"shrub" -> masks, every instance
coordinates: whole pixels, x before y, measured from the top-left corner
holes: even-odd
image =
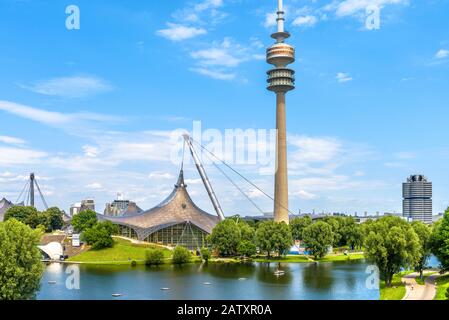
[[[131,261],[131,266],[133,267],[137,266],[137,262],[134,260]]]
[[[114,246],[114,242],[112,236],[116,227],[109,221],[105,221],[103,222],[97,222],[94,226],[87,229],[83,232],[82,237],[85,242],[90,245],[95,249],[100,249]]]
[[[164,256],[164,254],[162,250],[160,249],[147,249],[145,253],[145,264],[148,265],[159,265],[163,264]]]
[[[200,251],[202,258],[205,262],[208,262],[209,258],[210,260],[211,254],[211,253],[209,249],[204,247],[200,249]]]
[[[187,248],[180,246],[178,246],[174,249],[173,254],[173,263],[176,264],[182,264],[190,262],[191,258],[191,254],[189,250]]]

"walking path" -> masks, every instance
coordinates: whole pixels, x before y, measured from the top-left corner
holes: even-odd
[[[441,275],[438,274],[433,274],[428,276],[425,280],[425,285],[420,285],[416,282],[416,278],[419,277],[419,273],[412,273],[403,277],[402,280],[405,284],[406,288],[406,293],[403,300],[433,300],[436,294],[436,290],[435,279]]]

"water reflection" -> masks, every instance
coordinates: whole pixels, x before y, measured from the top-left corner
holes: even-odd
[[[333,263],[312,263],[305,265],[302,275],[304,285],[312,289],[316,289],[322,291],[329,290],[332,286],[334,281],[333,274],[332,274],[334,270]]]
[[[236,279],[243,278],[247,279],[248,278],[252,278],[256,270],[256,266],[252,263],[221,263],[223,264],[217,263],[219,264],[208,264],[204,265],[203,271],[206,272],[215,277],[226,279]]]
[[[320,263],[316,264],[298,263],[273,263],[219,264],[192,264],[181,266],[166,265],[158,267],[135,266],[107,266],[79,265],[80,277],[80,290],[68,290],[64,284],[68,276],[65,272],[67,265],[52,264],[47,266],[42,282],[41,290],[38,295],[37,299],[73,299],[78,300],[101,299],[191,299],[195,300],[216,299],[272,299],[277,300],[296,299],[300,300],[311,299],[378,299],[379,294],[378,290],[369,290],[365,287],[366,273],[365,275],[366,263],[362,262],[350,263]],[[275,276],[275,270],[285,271],[283,275]],[[119,297],[111,297],[114,293],[124,294]],[[170,288],[170,290],[161,290],[161,288]],[[57,281],[53,285],[48,282]]]

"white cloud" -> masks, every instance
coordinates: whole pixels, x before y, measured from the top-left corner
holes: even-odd
[[[204,28],[191,27],[173,23],[167,23],[168,28],[159,30],[157,31],[157,35],[168,39],[172,41],[180,41],[190,39],[200,35],[206,34],[207,32]]]
[[[318,195],[314,194],[310,192],[308,192],[304,190],[298,190],[300,191],[293,192],[292,195],[295,196],[296,196],[303,200],[313,200],[318,198]]]
[[[257,199],[264,198],[266,197],[263,192],[255,188],[253,188],[248,192],[247,193],[248,197],[252,199]]]
[[[337,73],[336,78],[336,79],[339,83],[343,83],[348,82],[353,80],[353,79],[348,73],[344,73],[341,72]]]
[[[264,25],[266,28],[270,28],[274,26],[276,26],[277,22],[276,20],[277,18],[277,14],[272,12],[268,13],[266,13],[265,18]]]
[[[438,59],[444,59],[449,57],[449,50],[441,49],[435,54],[435,58]]]
[[[93,146],[86,145],[82,147],[84,153],[87,157],[91,157],[94,158],[98,156],[99,151],[97,147]]]
[[[87,189],[98,190],[103,188],[103,187],[100,183],[96,182],[89,184],[85,186]]]
[[[333,138],[321,137],[295,136],[289,136],[289,143],[297,148],[297,150],[291,153],[291,156],[295,161],[308,163],[313,162],[323,162],[330,161],[340,153],[342,145],[341,142]]]
[[[27,89],[39,94],[69,98],[81,98],[100,93],[111,91],[114,88],[104,80],[97,77],[85,76],[74,76],[70,77],[62,77],[39,81],[32,85],[20,85],[22,88]]]
[[[46,152],[39,151],[30,149],[9,147],[0,147],[0,165],[10,166],[25,165],[37,163],[47,156]]]
[[[24,140],[19,138],[7,136],[0,136],[0,142],[2,142],[6,144],[19,145],[25,144],[27,142]]]
[[[185,183],[188,185],[198,185],[204,183],[201,181],[203,180],[199,178],[197,179],[185,179]]]
[[[57,126],[61,126],[82,121],[111,122],[116,122],[120,120],[112,116],[88,112],[72,113],[63,113],[44,110],[12,102],[0,100],[0,110],[31,120],[36,121],[48,125]]]
[[[191,53],[193,59],[200,60],[200,64],[208,66],[214,66],[235,67],[244,61],[246,57],[242,54],[242,50],[246,50],[238,45],[233,43],[229,38],[225,38],[222,43],[219,44],[207,49],[195,51]]]
[[[257,60],[264,59],[266,56],[256,53],[260,48],[253,45],[245,46],[235,42],[227,36],[222,42],[213,42],[208,48],[192,51],[190,54],[193,59],[196,60],[196,66],[189,69],[192,71],[219,80],[234,80],[238,77],[234,72],[230,71],[243,63],[252,60]]]
[[[175,179],[175,176],[167,172],[153,172],[148,175],[149,179]]]
[[[305,15],[307,16],[302,16],[298,17],[293,21],[292,25],[295,26],[299,26],[310,27],[315,25],[318,21],[318,20],[315,16],[311,15]]]
[[[205,0],[195,5],[194,8],[195,11],[199,12],[211,9],[215,9],[221,7],[223,4],[223,0]]]
[[[236,76],[236,74],[232,73],[228,73],[215,70],[216,71],[204,68],[190,68],[190,70],[199,74],[210,77],[211,78],[219,80],[234,80]]]

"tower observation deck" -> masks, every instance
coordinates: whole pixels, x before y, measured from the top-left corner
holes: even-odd
[[[286,125],[286,113],[285,94],[295,88],[295,80],[294,76],[295,72],[287,66],[295,61],[295,49],[290,45],[285,43],[285,39],[289,38],[290,34],[285,31],[284,25],[285,21],[282,0],[278,0],[277,23],[277,31],[271,35],[277,41],[267,49],[267,62],[275,67],[268,71],[268,84],[267,89],[276,93],[276,121],[277,137],[276,160],[275,188],[274,207],[274,221],[289,223],[288,196],[287,156]]]

